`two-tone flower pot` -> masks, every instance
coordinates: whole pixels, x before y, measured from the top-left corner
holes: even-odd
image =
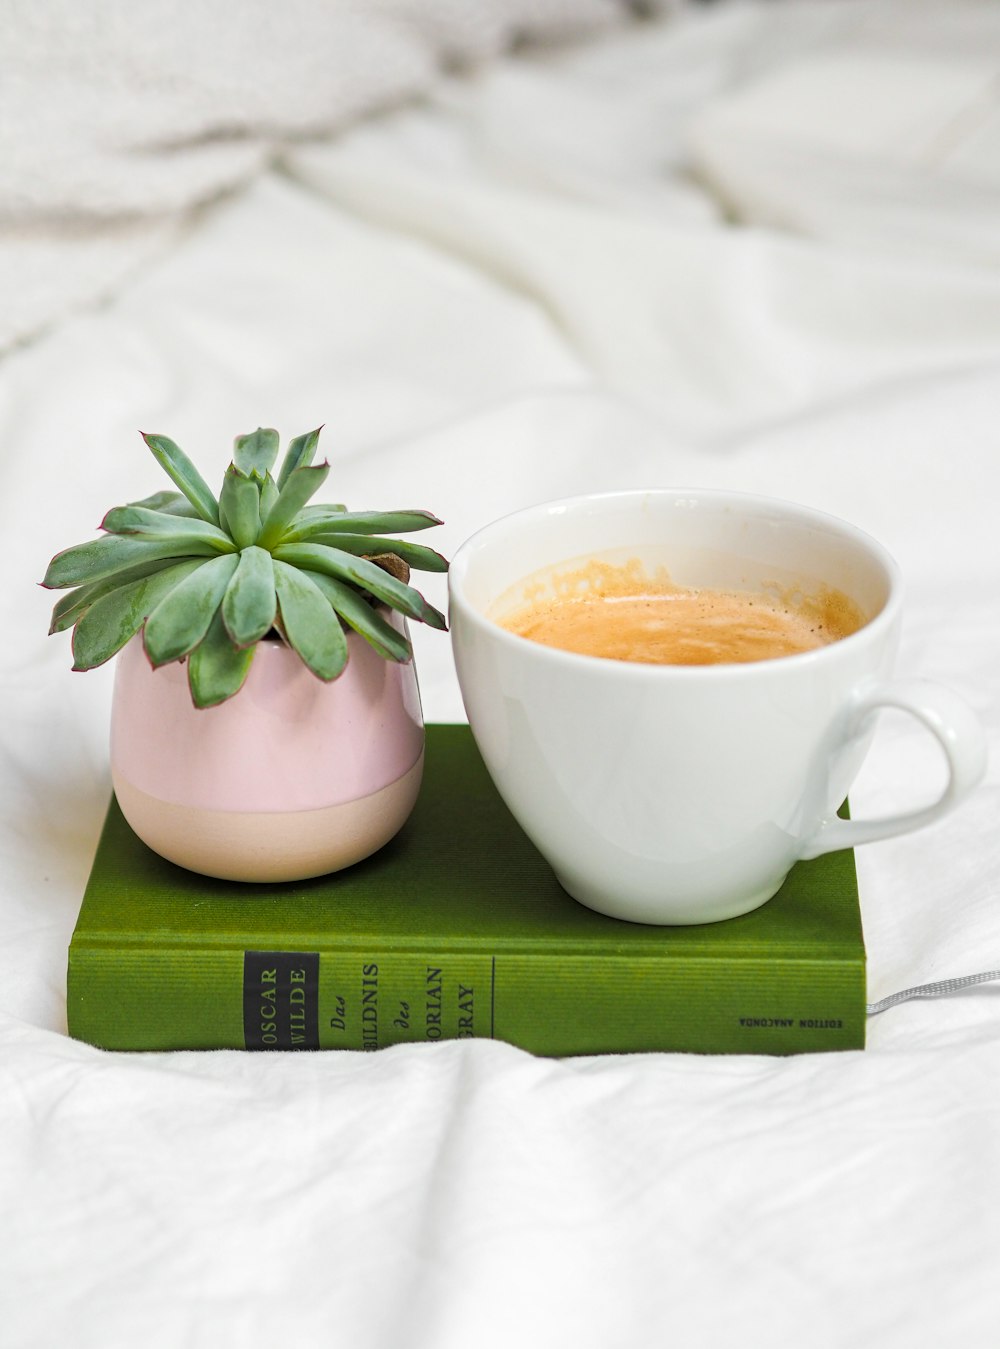
[[[156,852],[179,865],[207,875],[246,882],[277,882],[301,879],[339,870],[369,856],[393,837],[411,812],[421,781],[424,734],[414,665],[386,661],[353,632],[348,638],[350,656],[344,672],[329,684],[315,678],[291,648],[276,639],[261,642],[240,693],[215,707],[198,709],[192,703],[183,661],[153,669],[137,636],[119,653],[111,723],[111,769],[117,800],[132,829]]]

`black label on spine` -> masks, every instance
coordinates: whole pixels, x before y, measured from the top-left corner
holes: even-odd
[[[243,997],[244,1042],[247,1050],[319,1049],[318,1010],[319,953],[245,951],[244,956]]]

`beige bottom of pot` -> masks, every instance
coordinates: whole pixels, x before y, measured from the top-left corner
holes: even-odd
[[[413,809],[421,783],[423,755],[401,778],[367,796],[321,809],[265,813],[212,810],[162,801],[137,788],[113,769],[112,776],[116,797],[124,815],[135,832],[160,855],[184,867],[209,876],[244,882],[279,882],[318,876],[345,868],[374,853],[399,831]]]

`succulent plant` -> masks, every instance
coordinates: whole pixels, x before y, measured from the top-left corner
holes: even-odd
[[[184,452],[167,436],[143,434],[144,441],[180,491],[163,491],[109,511],[102,522],[103,536],[64,550],[51,560],[42,585],[70,591],[55,604],[50,633],[73,628],[74,670],[87,670],[108,660],[142,629],[145,652],[154,667],[185,659],[191,696],[196,707],[211,707],[234,695],[245,681],[258,641],[276,632],[320,680],[333,681],[348,663],[346,628],[355,630],[384,658],[405,663],[412,655],[408,639],[379,611],[383,605],[442,630],[445,617],[408,584],[409,568],[445,572],[448,562],[431,549],[385,536],[427,528],[442,523],[428,511],[350,512],[342,505],[307,504],[328,477],[329,463],[314,465],[319,430],[291,440],[276,477],[271,477],[280,446],[277,431],[261,428],[238,439],[217,500]]]

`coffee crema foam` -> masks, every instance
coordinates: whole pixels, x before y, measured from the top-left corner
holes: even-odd
[[[550,577],[547,583],[524,586],[524,604],[496,619],[506,630],[541,644],[579,654],[645,664],[702,665],[745,663],[773,659],[815,650],[852,634],[867,621],[856,604],[841,592],[822,586],[814,596],[774,585],[760,592],[674,586],[663,569],[648,577],[637,561],[618,566],[593,560],[582,567]]]

